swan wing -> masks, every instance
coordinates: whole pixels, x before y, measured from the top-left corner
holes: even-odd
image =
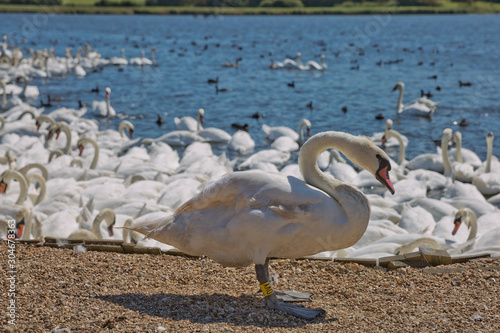
[[[174,215],[158,220],[142,223],[133,229],[152,238],[174,246],[192,255],[206,255],[225,266],[243,266],[256,262],[264,262],[268,256],[294,258],[337,248],[329,248],[328,240],[322,241],[332,222],[341,227],[347,225],[347,218],[343,210],[335,200],[322,191],[312,187],[295,178],[276,173],[266,173],[259,171],[244,171],[230,174],[214,182],[201,192],[178,208]]]

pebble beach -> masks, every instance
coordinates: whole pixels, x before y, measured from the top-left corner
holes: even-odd
[[[496,332],[500,330],[500,312],[498,298],[500,291],[500,258],[485,258],[452,265],[422,268],[407,267],[394,270],[367,267],[359,264],[309,260],[271,260],[270,275],[278,274],[275,289],[311,291],[313,302],[301,303],[307,307],[324,309],[327,313],[311,322],[265,308],[263,298],[259,293],[253,266],[236,269],[227,269],[207,258],[189,258],[168,255],[130,254],[91,251],[80,253],[73,250],[18,244],[16,248],[16,325],[9,325],[6,310],[9,298],[3,296],[0,303],[4,312],[0,323],[6,332],[262,332],[428,332]],[[7,245],[3,240],[0,244],[0,261],[3,267],[7,262]],[[2,270],[2,281],[6,279],[6,271]]]

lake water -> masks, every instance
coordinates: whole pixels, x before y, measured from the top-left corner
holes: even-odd
[[[111,103],[120,116],[134,120],[137,137],[155,137],[174,129],[173,116],[196,116],[198,108],[205,108],[205,127],[218,127],[234,134],[231,123],[247,123],[259,149],[267,145],[261,127],[263,123],[273,126],[286,125],[296,129],[302,117],[312,121],[312,133],[328,130],[336,130],[369,136],[384,129],[385,120],[376,120],[374,116],[380,113],[395,120],[394,128],[409,138],[407,159],[426,152],[435,152],[435,140],[439,140],[443,129],[449,127],[462,132],[465,148],[474,149],[483,160],[486,154],[485,135],[490,131],[500,136],[500,20],[498,15],[434,15],[392,16],[388,14],[361,16],[146,16],[19,14],[0,14],[1,32],[9,35],[9,44],[20,45],[25,53],[28,48],[55,48],[57,56],[64,56],[64,48],[71,47],[75,50],[87,41],[106,58],[119,55],[119,49],[124,48],[127,57],[138,57],[142,49],[149,58],[149,49],[154,46],[159,67],[125,67],[122,72],[116,67],[107,67],[100,73],[89,73],[83,79],[72,76],[64,78],[36,79],[31,83],[38,86],[44,101],[47,94],[62,97],[48,112],[62,106],[76,108],[79,99],[85,102],[104,99],[104,86],[112,87]],[[431,91],[439,106],[432,119],[410,117],[396,112],[397,92],[390,92],[397,81],[404,81],[406,86],[404,103],[420,96],[420,90]],[[317,72],[269,69],[271,55],[278,61],[294,56],[301,51],[303,62],[319,59],[320,54],[325,54],[328,69],[322,73]],[[207,84],[207,79],[219,77],[219,88],[226,88],[227,92],[216,94],[214,86]],[[223,68],[223,63],[242,57],[239,68]],[[120,118],[101,123],[102,128],[116,128]],[[257,111],[267,116],[259,121],[248,117]],[[155,122],[159,113],[167,122],[159,128]],[[453,125],[464,118],[470,123],[468,127]],[[472,86],[459,88],[458,80],[471,82]],[[101,87],[100,96],[89,91],[97,85]],[[311,100],[314,105],[313,111],[306,107]],[[340,110],[344,106],[349,107],[346,115]],[[500,156],[498,143],[493,152]],[[295,80],[295,89],[286,85]]]

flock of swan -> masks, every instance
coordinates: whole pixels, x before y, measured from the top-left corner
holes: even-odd
[[[297,131],[284,126],[274,127],[263,125],[262,130],[271,144],[267,148],[254,153],[255,143],[248,132],[240,130],[232,135],[219,128],[204,126],[205,109],[199,109],[196,117],[174,118],[176,129],[156,138],[133,138],[134,126],[131,121],[123,120],[118,129],[100,130],[97,121],[83,117],[89,111],[84,105],[79,109],[60,108],[50,112],[28,104],[25,100],[36,95],[37,87],[28,85],[35,76],[50,76],[69,70],[78,75],[76,67],[93,68],[99,63],[125,65],[125,56],[105,60],[86,46],[72,59],[69,49],[64,59],[57,59],[45,52],[32,52],[38,56],[15,60],[15,52],[1,53],[11,61],[2,63],[0,70],[3,97],[0,124],[0,230],[3,239],[7,234],[8,220],[16,220],[16,235],[23,240],[51,237],[75,239],[116,239],[135,243],[139,246],[175,247],[191,255],[205,255],[226,266],[245,266],[253,263],[268,306],[304,318],[313,318],[322,311],[292,306],[279,301],[269,284],[268,257],[296,258],[305,256],[371,258],[409,252],[422,245],[446,250],[452,255],[482,253],[500,255],[500,163],[493,153],[493,132],[486,137],[487,160],[482,162],[475,153],[462,147],[462,133],[443,128],[441,145],[435,152],[418,156],[408,161],[405,152],[412,144],[393,127],[393,121],[388,118],[384,131],[357,136],[342,132],[328,131],[310,136],[314,125],[307,119],[301,120]],[[393,90],[399,90],[398,112],[421,116],[433,113],[438,104],[424,97],[406,105],[402,103],[404,84],[399,81]],[[116,113],[110,102],[111,88],[105,88],[105,101],[95,101],[92,106],[95,117],[114,117]],[[240,159],[230,160],[225,153],[214,154],[212,145],[223,145]],[[154,65],[154,50],[149,64],[143,55],[131,63]],[[386,150],[399,146],[397,160],[393,160]],[[311,62],[303,66],[298,55],[295,68],[316,67]],[[291,61],[273,64],[279,68],[287,68]],[[457,148],[448,149],[453,137]],[[327,67],[322,61],[316,69],[323,70]],[[298,151],[298,163],[291,158]],[[26,86],[19,87],[20,77]]]

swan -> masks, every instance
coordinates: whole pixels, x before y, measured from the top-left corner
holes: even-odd
[[[234,151],[242,155],[250,154],[255,148],[255,143],[249,133],[245,131],[239,130],[234,134],[228,144],[227,148],[232,151]]]
[[[279,173],[267,173],[260,171],[234,172],[213,182],[200,193],[179,207],[173,215],[137,224],[132,229],[161,242],[174,246],[184,252],[193,255],[206,255],[224,266],[241,267],[254,263],[257,277],[265,297],[267,307],[288,313],[302,318],[311,319],[324,312],[320,309],[309,309],[280,302],[269,283],[269,257],[294,258],[345,248],[354,244],[361,238],[368,224],[370,212],[369,202],[363,193],[357,188],[327,176],[318,169],[316,161],[320,153],[329,148],[337,148],[354,163],[370,171],[390,192],[395,193],[389,177],[390,164],[388,156],[366,137],[331,131],[317,134],[309,139],[300,150],[298,162],[305,182]]]
[[[408,233],[422,234],[426,234],[431,235],[436,225],[436,223],[431,213],[427,212],[423,207],[417,206],[408,209],[402,212],[401,219],[398,224],[398,226],[408,231]]]
[[[404,168],[404,164],[406,164],[407,163],[405,155],[405,151],[406,151],[404,142],[401,134],[395,130],[389,129],[388,131],[387,129],[382,139],[382,146],[391,138],[396,138],[397,141],[399,146],[399,150],[398,159],[397,163]]]
[[[431,117],[432,113],[434,113],[437,107],[437,103],[434,102],[426,98],[420,98],[413,101],[405,105],[403,104],[404,82],[397,82],[392,91],[399,90],[398,106],[397,107],[398,114],[403,113],[418,116],[427,117]]]
[[[274,149],[265,149],[259,151],[255,153],[249,157],[244,161],[238,165],[238,170],[245,169],[263,169],[262,163],[270,164],[276,167],[282,166],[284,164],[290,159],[290,153],[285,151],[281,151]],[[274,170],[276,168],[270,167]]]
[[[194,142],[198,141],[202,142],[206,140],[194,132],[185,130],[175,130],[177,131],[172,131],[165,134],[157,138],[152,139],[150,138],[143,139],[141,142],[145,145],[150,145],[156,142],[162,142],[167,144],[171,146],[183,147],[189,145]]]
[[[128,61],[125,56],[125,52],[123,48],[119,51],[121,52],[121,57],[113,57],[110,59],[110,63],[113,65],[118,66],[128,65]]]
[[[203,129],[202,125],[204,117],[204,113],[205,113],[204,109],[200,108],[198,111],[197,120],[191,117],[187,116],[181,118],[175,117],[174,120],[175,125],[177,130],[185,130],[193,132],[197,132],[202,130]]]
[[[110,104],[110,99],[111,89],[108,87],[106,87],[105,92],[106,90],[105,101],[93,101],[92,106],[93,110],[93,114],[96,116],[105,117],[113,117],[116,115],[116,111],[114,109]]]
[[[295,58],[295,60],[287,58],[283,61],[283,63],[282,68],[289,69],[305,69],[301,61],[301,54],[302,53],[298,52]]]
[[[331,175],[336,179],[346,182],[351,183],[357,175],[357,173],[353,167],[349,164],[345,163],[345,161],[339,154],[338,150],[332,149],[330,152],[329,160],[329,164],[325,171]],[[340,162],[335,162],[338,161]]]
[[[96,169],[99,158],[99,147],[96,141],[93,139],[89,137],[83,137],[78,140],[77,145],[80,157],[82,153],[86,144],[91,144],[94,148],[94,155],[91,163],[89,167],[89,169]]]
[[[419,155],[412,159],[406,164],[406,168],[410,170],[424,169],[429,170],[435,171],[442,174],[444,173],[443,156],[443,150],[447,154],[449,142],[451,138],[451,129],[445,129],[442,134],[441,141],[441,150],[438,150],[439,153],[431,154],[430,153]]]
[[[453,140],[455,144],[456,148],[451,148],[449,152],[450,162],[456,162],[465,163],[471,165],[475,169],[479,168],[482,164],[482,162],[478,155],[471,150],[462,148],[462,135],[460,131],[455,131],[453,135]]]
[[[500,226],[500,213],[496,212],[483,215],[478,220],[474,211],[468,208],[462,208],[456,213],[454,223],[454,227],[452,231],[452,235],[455,235],[458,231],[461,225],[463,224],[469,229],[469,233],[465,246],[461,249],[464,253],[472,249],[477,238],[479,238],[483,235],[487,235],[490,231]]]
[[[293,152],[299,150],[299,146],[297,142],[290,137],[286,136],[280,136],[282,137],[278,137],[271,145],[271,148],[284,152]]]
[[[95,217],[92,226],[92,231],[84,229],[80,229],[72,233],[68,237],[68,239],[75,240],[95,240],[104,239],[100,228],[101,222],[105,221],[110,238],[113,236],[113,227],[115,223],[116,217],[115,212],[111,209],[105,208]]]
[[[316,61],[313,61],[311,60],[306,63],[306,68],[310,70],[316,70],[323,71],[327,69],[327,66],[324,62],[324,61],[326,57],[323,53],[320,57],[320,61],[319,65]]]
[[[139,66],[150,65],[152,64],[152,61],[149,59],[145,58],[145,53],[142,49],[141,51],[141,56],[138,58],[130,58],[130,61],[129,61],[131,65],[135,65]]]
[[[57,140],[61,132],[65,133],[66,139],[66,143],[63,152],[64,154],[69,155],[71,152],[72,134],[70,129],[68,125],[64,122],[57,122],[49,127],[47,137],[47,143],[55,133],[55,137]]]
[[[201,125],[200,119],[202,120],[203,120],[204,110],[200,108],[201,112],[201,119],[200,116],[200,111],[199,113],[198,122],[198,126],[199,130],[197,131],[197,135],[198,135],[203,138],[204,138],[205,142],[218,143],[228,143],[231,139],[232,138],[230,134],[229,134],[225,131],[221,129],[213,127],[207,128],[202,128]]]
[[[299,125],[298,133],[288,127],[282,126],[275,127],[271,127],[265,124],[262,125],[262,129],[265,134],[267,138],[273,141],[277,139],[278,137],[283,136],[288,136],[301,144],[304,142],[303,129],[304,125],[306,128],[306,135],[310,137],[310,132],[311,124],[308,119],[302,119]]]
[[[456,161],[456,162],[451,163],[449,157],[447,149],[444,145],[441,148],[443,164],[444,171],[444,175],[463,182],[468,182],[470,183],[474,174],[474,168],[469,164],[461,163]],[[443,130],[443,140],[449,141],[452,137],[452,131],[449,127]]]
[[[386,142],[382,144],[382,139],[387,131],[392,129],[393,124],[393,120],[391,119],[387,119],[386,121],[385,128],[384,132],[376,132],[371,136],[371,140],[375,142],[375,144],[388,148],[393,147],[399,145],[398,139],[394,138],[386,138]],[[408,138],[400,133],[399,133],[404,143],[404,146],[407,147],[409,142]]]
[[[25,177],[17,170],[7,169],[0,176],[0,194],[5,193],[10,185],[11,181],[14,180],[18,182],[20,190],[19,195],[14,205],[23,205],[27,197],[28,184]]]
[[[472,184],[476,186],[480,192],[484,195],[493,196],[500,193],[500,163],[498,163],[498,160],[493,160],[492,156],[494,136],[492,132],[489,132],[486,139],[487,143],[487,159],[483,166],[478,169],[472,179]]]

